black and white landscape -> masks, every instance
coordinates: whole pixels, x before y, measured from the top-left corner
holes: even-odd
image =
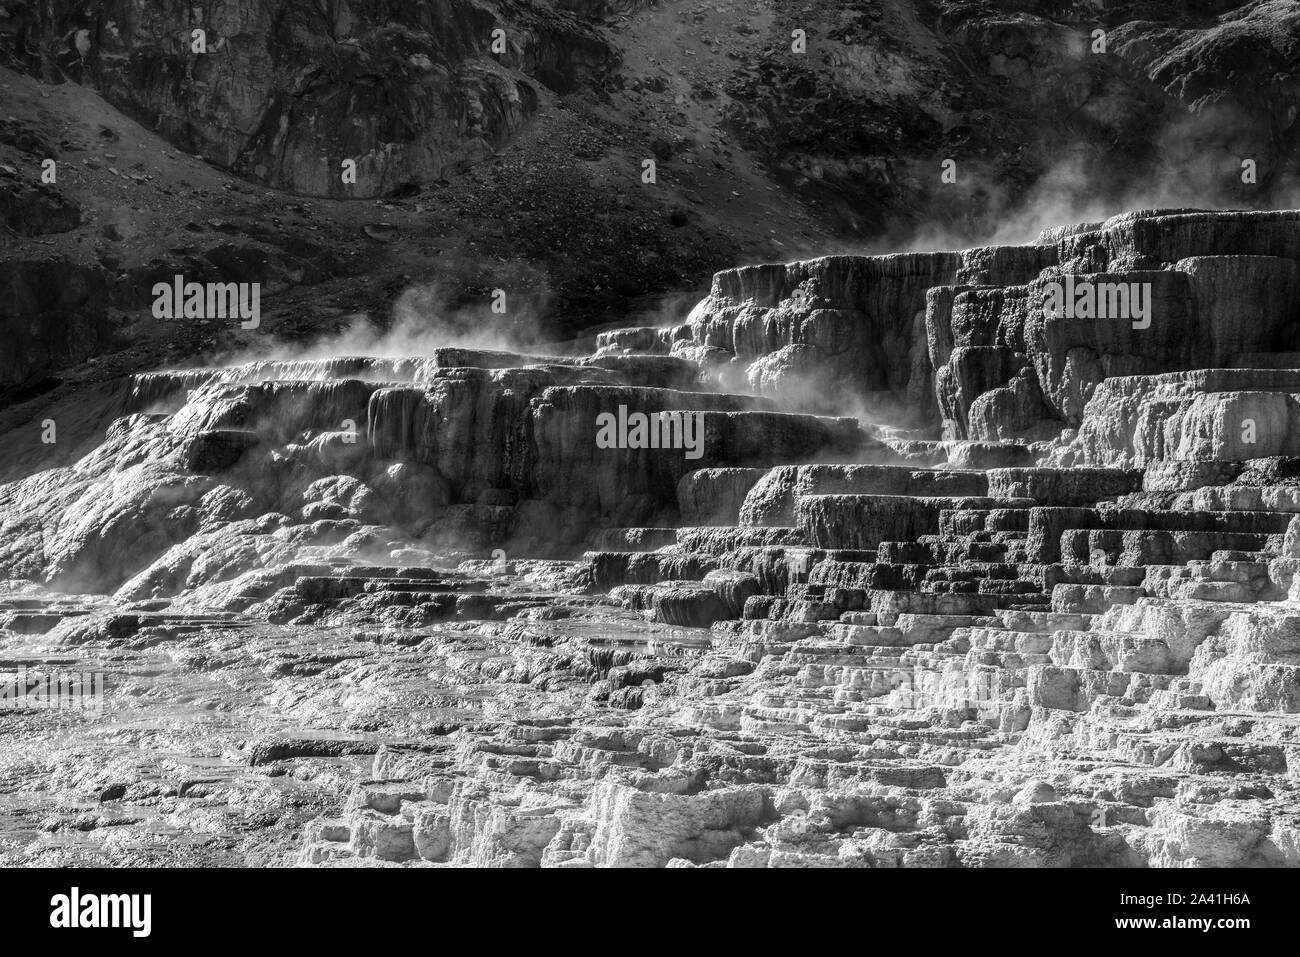
[[[1300,45],[1300,3],[911,0],[228,0],[0,0],[0,866],[411,867],[1280,867],[1300,865]]]

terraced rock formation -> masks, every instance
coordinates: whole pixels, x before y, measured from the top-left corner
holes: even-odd
[[[106,673],[102,712],[31,709],[0,713],[0,859],[7,863],[176,860],[327,865],[656,866],[1279,866],[1300,864],[1300,519],[1300,465],[1292,419],[1300,393],[1299,212],[1226,213],[1150,211],[1050,231],[1030,245],[728,269],[680,325],[604,332],[594,356],[530,356],[453,348],[405,358],[349,357],[152,373],[126,380],[95,410],[103,440],[76,463],[0,486],[0,624],[6,665]],[[597,443],[600,415],[702,414],[703,452]],[[1136,283],[1149,291],[1150,317],[1067,318],[1046,307],[1050,282]]]

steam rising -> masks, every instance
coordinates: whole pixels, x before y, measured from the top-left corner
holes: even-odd
[[[1269,167],[1266,159],[1273,150],[1244,119],[1225,108],[1211,105],[1173,120],[1152,135],[1144,161],[1138,162],[1099,145],[1076,141],[1062,144],[1060,157],[1026,188],[1017,188],[1007,169],[957,153],[958,183],[935,187],[924,208],[927,219],[923,224],[896,222],[870,242],[841,244],[816,250],[802,247],[792,258],[833,254],[875,255],[902,252],[946,251],[980,246],[1031,244],[1047,227],[1100,222],[1124,212],[1146,209],[1288,209],[1300,207],[1300,181],[1286,166]],[[938,181],[939,157],[909,163],[909,172],[917,181]],[[1256,159],[1258,183],[1242,183],[1242,161]]]
[[[378,322],[366,313],[351,314],[342,330],[300,344],[264,337],[214,358],[205,365],[220,367],[259,361],[305,361],[343,356],[365,356],[395,358],[431,355],[437,348],[458,348],[526,353],[546,346],[544,315],[550,296],[548,292],[518,293],[505,289],[505,313],[493,312],[491,295],[483,296],[480,302],[467,304],[453,296],[448,284],[437,280],[408,286],[396,299],[386,320]]]

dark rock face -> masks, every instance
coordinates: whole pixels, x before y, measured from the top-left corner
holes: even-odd
[[[130,0],[92,4],[10,4],[20,27],[18,52],[33,69],[95,86],[111,104],[150,126],[184,150],[276,188],[317,196],[373,197],[434,180],[450,167],[484,158],[509,139],[536,110],[538,82],[561,93],[611,67],[615,57],[606,43],[579,14],[532,4],[450,2],[428,3],[353,3],[346,0],[290,0],[276,3],[238,2],[207,12]],[[491,54],[493,29],[508,25],[502,54]],[[356,185],[343,183],[340,163],[356,160]],[[207,53],[194,53],[194,30],[203,30]]]
[[[66,366],[83,361],[111,347],[116,341],[116,331],[106,318],[107,279],[101,272],[78,269],[58,259],[0,260],[0,334],[7,342],[24,344],[22,348],[7,349],[0,357],[0,388],[28,385]]]
[[[788,44],[773,43],[737,71],[728,88],[731,118],[746,145],[764,157],[801,194],[818,197],[846,228],[868,234],[883,223],[893,235],[920,221],[923,236],[940,227],[960,236],[967,225],[953,213],[953,192],[962,194],[963,209],[998,225],[1005,193],[1036,182],[1055,201],[1083,182],[1090,195],[1122,195],[1143,183],[1183,181],[1190,197],[1216,195],[1227,205],[1250,204],[1258,186],[1244,187],[1229,174],[1244,157],[1257,157],[1267,189],[1295,181],[1294,63],[1300,18],[1290,4],[1115,4],[1010,0],[993,5],[941,1],[930,5],[813,6],[777,14],[779,36],[805,28],[812,51],[834,41],[836,56],[789,56]],[[957,157],[968,175],[946,185],[936,176],[939,157]],[[1104,51],[1097,48],[1094,30],[1105,31]],[[1284,203],[1288,185],[1272,199]]]
[[[0,225],[20,236],[34,236],[68,231],[81,223],[80,211],[55,189],[39,184],[23,183],[16,174],[10,175],[0,169]]]
[[[256,432],[247,430],[226,429],[202,431],[190,437],[182,447],[179,454],[184,467],[191,472],[200,473],[225,471],[233,467],[248,450],[257,444],[258,436]]]

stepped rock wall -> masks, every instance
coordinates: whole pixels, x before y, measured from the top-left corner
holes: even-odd
[[[1288,212],[1140,211],[1095,224],[1044,233],[1035,245],[868,257],[837,256],[797,263],[746,267],[718,273],[710,294],[669,337],[675,353],[704,359],[718,381],[742,383],[795,409],[859,411],[917,425],[940,426],[946,438],[994,442],[1051,438],[1064,427],[1077,426],[1093,390],[1106,378],[1233,365],[1242,355],[1291,351],[1300,341],[1300,254],[1295,238],[1297,214]],[[1076,318],[1048,311],[1049,283],[1062,283],[1068,273],[1076,284],[1140,286],[1149,314]]]

